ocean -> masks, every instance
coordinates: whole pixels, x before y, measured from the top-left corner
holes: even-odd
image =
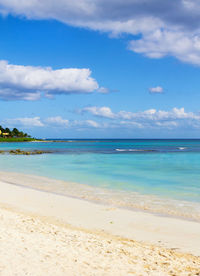
[[[184,213],[193,211],[200,215],[200,140],[178,139],[156,139],[152,140],[146,139],[95,139],[78,140],[76,139],[61,140],[54,141],[21,143],[0,143],[0,150],[16,149],[18,148],[26,150],[49,150],[52,152],[47,154],[26,156],[20,155],[0,155],[0,170],[30,174],[68,181],[80,184],[87,189],[92,189],[98,198],[102,197],[108,201],[113,197],[124,206],[130,207],[132,202],[133,207],[147,207],[151,205],[159,206],[160,211],[163,207],[175,205],[177,209],[185,208]],[[83,196],[87,199],[87,191]],[[77,189],[77,196],[79,196],[79,190]],[[114,198],[111,203],[114,204]]]

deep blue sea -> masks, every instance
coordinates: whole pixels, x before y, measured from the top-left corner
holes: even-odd
[[[29,150],[40,149],[53,151],[49,154],[29,156],[13,155],[0,155],[0,171],[11,171],[44,176],[57,179],[75,182],[101,188],[122,191],[131,191],[146,195],[154,195],[172,199],[176,199],[200,203],[200,140],[136,140],[124,139],[122,140],[65,140],[65,142],[53,142],[49,141],[43,142],[15,143],[0,143],[0,149],[17,149],[17,148]]]

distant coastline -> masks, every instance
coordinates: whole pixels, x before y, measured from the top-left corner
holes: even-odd
[[[34,138],[30,135],[16,128],[11,129],[7,127],[2,127],[0,124],[0,142],[28,142],[37,140],[38,139]]]
[[[10,138],[0,137],[0,142],[29,142],[38,141],[42,141],[44,140],[34,138],[24,137],[12,137]]]

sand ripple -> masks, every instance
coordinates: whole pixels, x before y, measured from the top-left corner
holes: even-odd
[[[5,276],[22,276],[26,275],[33,276],[49,275],[47,276],[85,275],[89,276],[108,275],[142,275],[140,276],[150,275],[154,276],[159,275],[188,275],[200,275],[200,257],[195,257],[191,255],[179,253],[174,249],[169,250],[160,247],[137,242],[108,235],[86,231],[62,225],[55,225],[44,219],[19,213],[6,209],[0,208],[0,275]]]

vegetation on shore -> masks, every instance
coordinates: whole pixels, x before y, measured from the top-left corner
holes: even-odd
[[[25,137],[0,137],[0,142],[25,142],[38,141],[38,139]]]
[[[0,124],[0,142],[24,142],[37,141],[37,139],[33,138],[29,135],[28,134],[23,132],[23,131],[18,130],[17,128],[13,128],[12,130],[8,128],[3,128]]]

